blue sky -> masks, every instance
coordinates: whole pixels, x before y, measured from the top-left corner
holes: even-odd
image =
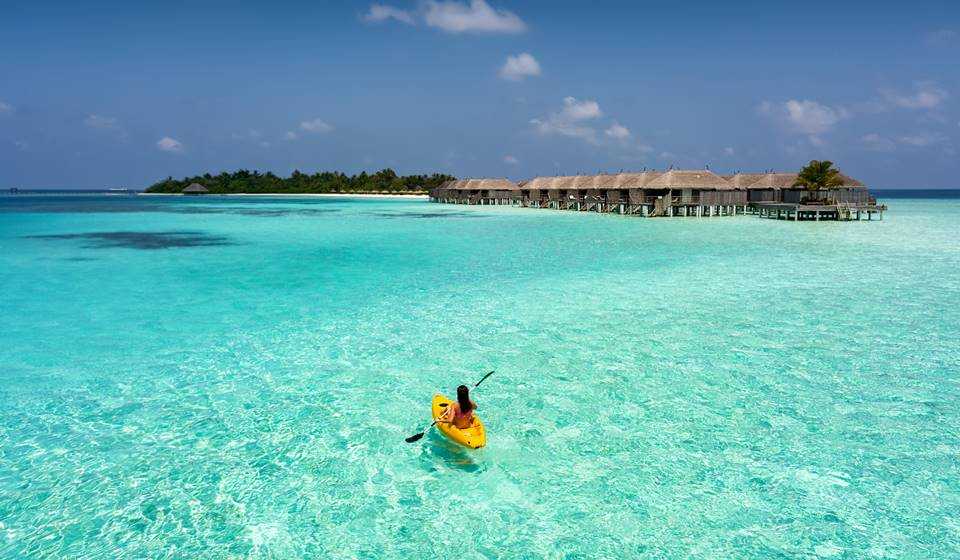
[[[5,1],[0,26],[0,187],[142,187],[164,177],[243,168],[289,172],[339,169],[350,173],[389,166],[401,173],[442,171],[461,176],[526,176],[674,166],[722,171],[775,169],[794,170],[812,158],[833,159],[847,172],[875,187],[960,187],[960,2],[608,2],[443,0],[363,2],[282,1],[50,2]]]

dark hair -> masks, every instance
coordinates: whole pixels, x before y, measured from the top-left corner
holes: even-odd
[[[464,385],[460,385],[457,389],[457,398],[461,414],[465,414],[473,409],[472,403],[469,397],[469,391],[468,387]]]

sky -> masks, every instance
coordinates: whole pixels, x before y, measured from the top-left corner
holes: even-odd
[[[341,170],[350,174],[390,167],[402,174],[442,172],[462,177],[524,177],[676,167],[724,172],[798,169],[810,159],[830,159],[848,174],[876,188],[959,188],[960,170],[960,1],[811,1],[799,2],[636,1],[386,0],[376,2],[168,0],[163,2],[6,0],[0,8],[0,188],[141,188],[161,179],[237,169],[257,169],[285,175],[293,171]]]

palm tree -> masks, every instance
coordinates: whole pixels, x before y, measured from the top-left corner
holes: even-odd
[[[793,186],[801,186],[811,191],[822,190],[842,186],[843,180],[838,170],[833,167],[833,162],[826,160],[821,161],[813,160],[800,171],[796,180]]]

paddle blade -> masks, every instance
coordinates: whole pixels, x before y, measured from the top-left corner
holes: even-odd
[[[484,375],[483,378],[474,385],[475,389],[477,387],[484,381],[494,373],[494,371],[491,371]]]
[[[421,432],[421,433],[416,434],[405,439],[406,443],[412,443],[417,441],[423,438],[425,434],[425,432]]]

